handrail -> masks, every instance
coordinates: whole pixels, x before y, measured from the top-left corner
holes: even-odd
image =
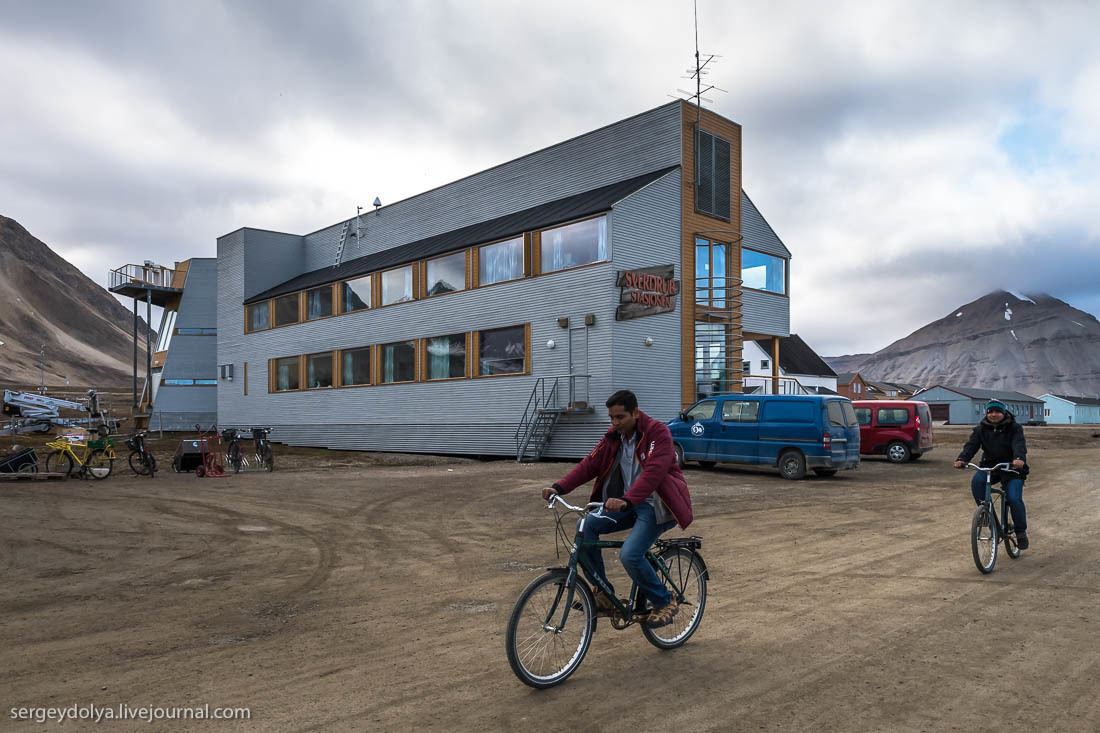
[[[569,401],[565,408],[576,403],[577,389],[577,379],[585,379],[584,395],[587,402],[590,374],[571,374],[537,378],[514,436],[517,452],[517,460],[521,459],[526,452],[536,431],[539,415],[547,410],[561,410],[562,406],[559,401],[561,394],[559,387],[561,380],[565,379],[569,380],[568,397]],[[550,379],[554,380],[547,391],[547,383]]]
[[[776,394],[790,394],[799,395],[810,394],[809,390],[806,389],[797,378],[788,376],[781,376],[777,377],[760,375],[753,375],[749,374],[742,377],[743,388],[750,385],[749,380],[761,380],[764,394],[772,394],[768,390],[774,379],[779,381],[780,386],[780,391]],[[786,389],[790,386],[790,390]]]
[[[160,287],[171,288],[176,271],[165,266],[128,264],[109,271],[109,289],[132,283],[137,283]]]

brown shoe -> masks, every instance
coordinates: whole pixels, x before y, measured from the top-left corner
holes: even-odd
[[[594,597],[597,617],[613,617],[616,613],[616,609],[611,600],[601,589],[597,588],[594,592]]]
[[[654,609],[650,613],[646,623],[651,628],[662,627],[671,624],[674,616],[678,614],[678,605],[674,597],[668,604],[662,607]]]

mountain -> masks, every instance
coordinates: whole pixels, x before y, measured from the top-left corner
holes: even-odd
[[[133,341],[133,314],[112,295],[58,255],[14,220],[0,215],[0,343],[0,386],[39,384],[39,351],[45,344],[44,377],[47,386],[65,385],[67,376],[72,385],[100,388],[127,386],[132,383]],[[139,319],[139,378],[143,378],[145,360],[144,345],[147,328],[144,319]]]
[[[1046,294],[1029,296],[998,290],[953,310],[948,314],[875,353],[825,358],[836,372],[858,372],[870,381],[904,382],[928,387],[938,383],[979,388],[1012,390],[1036,396],[1047,392],[1083,396],[1100,395],[1100,324],[1094,316]]]

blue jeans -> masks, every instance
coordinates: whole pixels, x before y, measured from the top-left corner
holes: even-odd
[[[1027,527],[1025,506],[1022,499],[1022,493],[1024,485],[1024,480],[1020,478],[1009,478],[1003,477],[998,480],[993,480],[993,484],[1001,483],[1002,487],[1007,495],[1007,502],[1012,518],[1016,532],[1026,532]],[[971,487],[976,503],[981,504],[985,497],[986,474],[977,470],[971,481]]]
[[[620,560],[629,577],[636,583],[643,594],[656,609],[671,602],[671,595],[645,557],[645,553],[660,535],[674,526],[675,520],[657,525],[653,506],[648,503],[643,503],[625,512],[607,512],[601,517],[588,516],[582,538],[588,541],[597,541],[601,535],[632,529],[620,551]],[[601,549],[594,548],[582,552],[603,581],[607,581],[609,586],[613,587],[607,579]],[[596,582],[586,571],[591,582]]]

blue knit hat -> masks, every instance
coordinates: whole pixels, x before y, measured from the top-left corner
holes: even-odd
[[[986,406],[986,412],[989,412],[991,410],[998,410],[1003,413],[1007,413],[1008,411],[1005,404],[998,400],[994,399],[988,402]]]

